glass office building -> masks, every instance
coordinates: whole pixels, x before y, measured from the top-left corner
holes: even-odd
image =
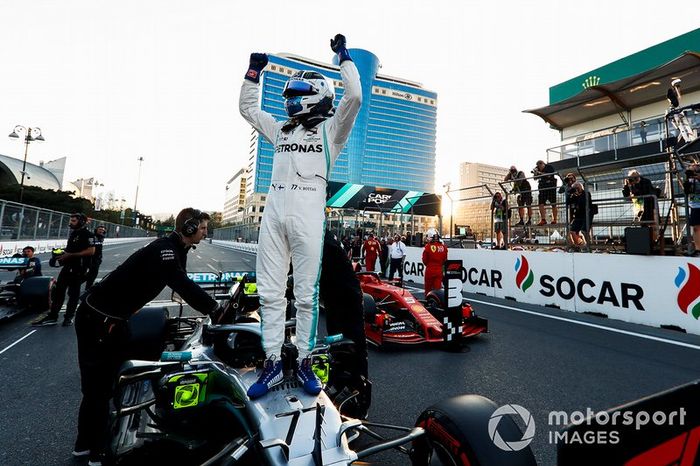
[[[420,84],[403,79],[378,74],[380,66],[378,58],[370,52],[362,49],[351,49],[350,52],[361,76],[363,95],[363,104],[348,142],[334,165],[330,180],[334,181],[412,191],[429,192],[434,191],[437,93],[423,88]],[[336,88],[336,106],[344,92],[338,66],[288,54],[269,55],[269,62],[261,82],[261,108],[281,120],[287,119],[281,95],[285,82],[295,72],[302,69],[318,71],[332,80]],[[267,193],[271,180],[273,153],[273,146],[253,132],[250,147],[248,195]]]

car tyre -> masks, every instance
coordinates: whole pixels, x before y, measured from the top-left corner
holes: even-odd
[[[492,401],[479,395],[463,395],[441,401],[424,410],[415,425],[426,429],[426,435],[413,441],[410,457],[413,466],[451,465],[456,466],[533,466],[537,464],[529,446],[517,451],[504,451],[497,447],[489,435],[489,420],[498,406]],[[510,416],[503,416],[498,423],[498,433],[505,439],[522,439],[522,432]]]

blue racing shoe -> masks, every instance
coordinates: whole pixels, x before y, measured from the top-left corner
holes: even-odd
[[[318,395],[321,391],[323,387],[321,382],[312,369],[311,358],[308,357],[301,360],[297,367],[297,378],[303,385],[304,390],[311,395]]]
[[[282,361],[273,356],[267,359],[264,363],[263,369],[258,379],[248,390],[247,394],[251,400],[264,396],[269,390],[283,381],[283,368]]]

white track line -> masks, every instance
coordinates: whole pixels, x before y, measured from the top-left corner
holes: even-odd
[[[519,312],[542,317],[594,328],[612,332],[665,343],[697,350],[700,350],[700,346],[674,340],[667,339],[650,335],[609,327],[569,318],[552,315],[535,311],[527,310],[501,304],[467,298],[469,301]],[[422,292],[425,290],[409,285],[403,285],[406,287],[418,291]]]
[[[17,344],[31,335],[37,331],[38,330],[33,330],[21,338],[0,351],[0,355],[1,354],[8,350]]]
[[[523,313],[571,323],[578,325],[604,330],[609,332],[622,334],[665,343],[697,350],[700,350],[700,346],[687,343],[635,332],[613,328],[601,325],[553,315],[518,308],[490,302],[472,299],[468,299],[469,301],[515,311]]]
[[[219,273],[219,270],[210,264],[208,262],[206,265],[215,272]]]

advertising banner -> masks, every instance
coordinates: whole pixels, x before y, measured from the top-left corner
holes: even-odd
[[[364,185],[329,182],[328,188],[330,196],[326,206],[333,208],[343,208],[361,210],[372,210],[395,213],[412,213],[416,215],[436,216],[440,214],[441,204],[441,197],[434,194],[415,191],[398,190]]]
[[[657,327],[663,326],[675,326],[700,336],[700,262],[699,258],[589,254],[576,254],[541,252],[450,249],[448,259],[462,259],[467,276],[463,291],[539,305],[553,305],[568,311],[600,313],[614,319]],[[404,265],[404,279],[423,284],[424,267],[421,260],[422,248],[409,247]]]

